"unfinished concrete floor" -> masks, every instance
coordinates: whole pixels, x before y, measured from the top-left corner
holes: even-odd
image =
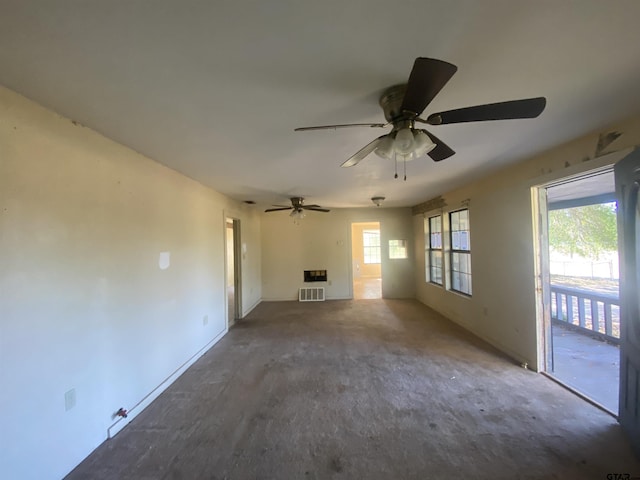
[[[606,479],[607,473],[622,472],[640,476],[640,468],[615,419],[543,376],[524,369],[414,300],[363,300],[307,303],[279,302],[261,304],[118,435],[101,446],[67,477],[73,479],[482,479]]]

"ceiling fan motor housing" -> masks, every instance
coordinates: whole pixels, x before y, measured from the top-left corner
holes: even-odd
[[[385,119],[394,125],[394,129],[396,129],[396,124],[399,120],[408,119],[407,113],[402,111],[401,108],[407,88],[407,84],[399,84],[388,88],[383,92],[380,98],[379,103],[384,112]]]

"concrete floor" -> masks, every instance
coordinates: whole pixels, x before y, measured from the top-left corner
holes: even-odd
[[[262,303],[113,439],[104,443],[69,475],[69,479],[531,479],[604,479],[612,471],[640,475],[640,466],[615,419],[545,377],[523,368],[413,299]]]
[[[616,415],[618,414],[618,408],[620,357],[619,347],[593,338],[587,335],[563,327],[554,322],[553,329],[554,368],[551,374],[559,380],[594,400]]]

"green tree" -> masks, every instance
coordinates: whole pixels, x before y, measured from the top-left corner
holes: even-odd
[[[559,252],[571,255],[577,254],[589,258],[597,258],[603,253],[617,250],[616,203],[607,203],[549,211],[549,244],[551,248]]]

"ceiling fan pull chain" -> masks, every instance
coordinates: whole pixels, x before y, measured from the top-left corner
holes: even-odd
[[[403,160],[404,168],[404,181],[408,180],[407,179],[406,170],[406,160]]]
[[[395,173],[394,178],[396,179],[398,178],[397,167],[397,155],[395,151],[394,152],[394,157],[395,169]]]

